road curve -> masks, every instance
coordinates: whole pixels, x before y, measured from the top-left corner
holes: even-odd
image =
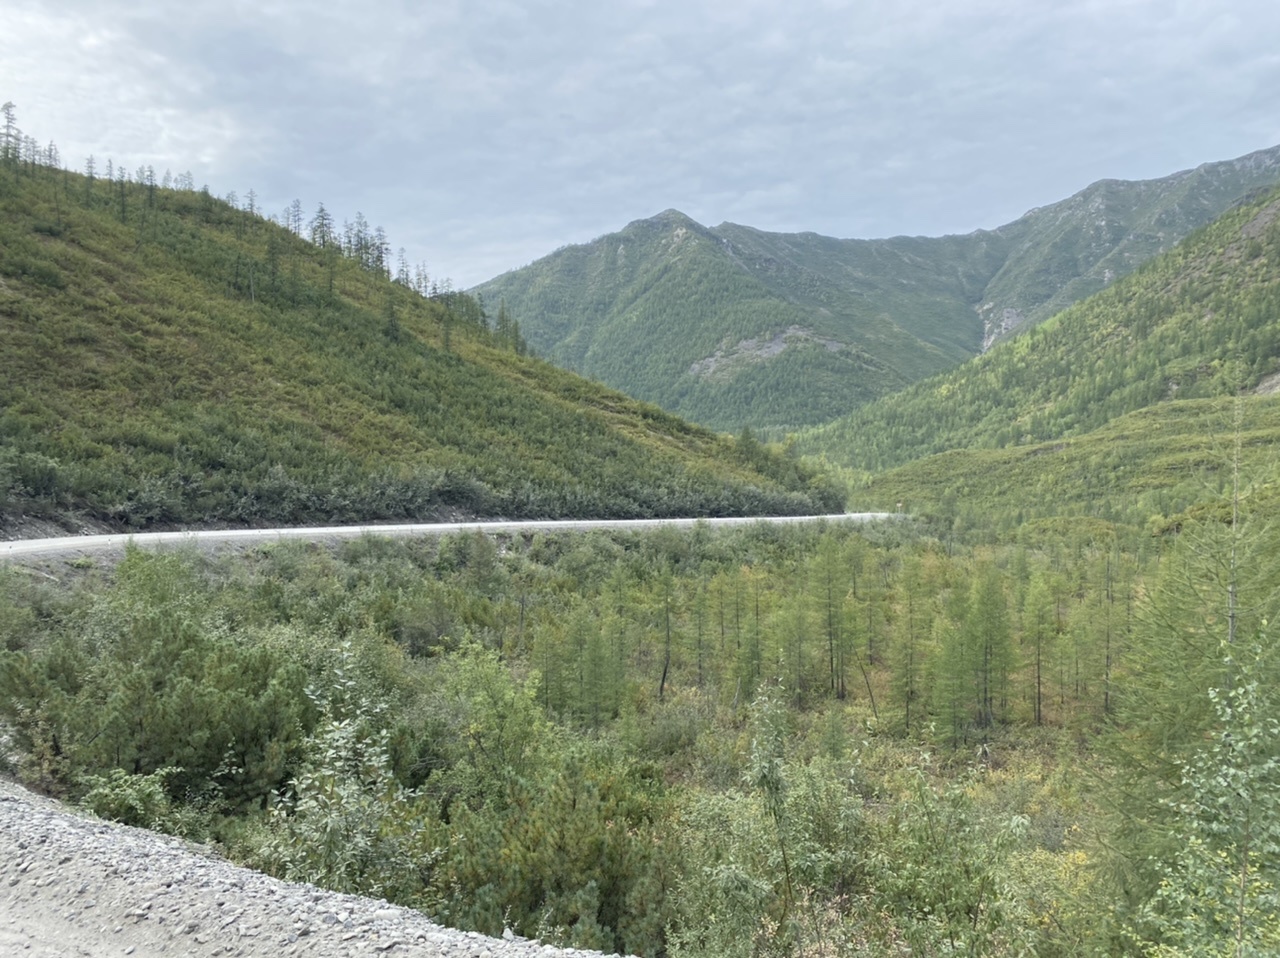
[[[687,518],[612,520],[471,521],[423,524],[403,524],[190,531],[74,536],[0,542],[0,561],[72,553],[78,554],[122,551],[129,544],[145,548],[160,548],[164,546],[246,544],[289,539],[310,540],[356,538],[366,535],[395,537],[440,535],[466,531],[477,531],[489,533],[538,531],[581,531],[601,529],[648,529],[660,527],[689,528],[701,522],[712,528],[760,523],[787,524],[814,522],[865,522],[899,517],[894,513],[847,513],[815,516],[742,517],[701,519]]]

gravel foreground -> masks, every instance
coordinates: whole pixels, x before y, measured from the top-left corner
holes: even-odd
[[[0,957],[65,958],[69,956],[165,956],[245,956],[251,958],[303,955],[330,958],[407,954],[424,958],[545,958],[597,956],[595,952],[557,948],[522,939],[504,940],[443,928],[417,912],[380,901],[324,891],[312,886],[281,881],[218,859],[207,850],[175,838],[75,814],[56,802],[34,795],[11,782],[0,780]]]

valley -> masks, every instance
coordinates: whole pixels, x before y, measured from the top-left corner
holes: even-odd
[[[1273,952],[1279,937],[1280,660],[1270,633],[1280,607],[1277,513],[1280,236],[1274,150],[1145,183],[1105,181],[999,229],[958,237],[858,241],[700,225],[672,210],[463,294],[393,273],[375,233],[270,221],[257,210],[145,174],[105,181],[4,149],[0,163],[0,533],[0,565],[0,772],[42,799],[4,787],[0,810],[30,832],[3,851],[12,917],[0,940],[57,948],[47,931],[11,937],[58,915],[85,950],[112,936],[143,954],[189,936],[208,950],[258,947],[211,937],[206,887],[247,890],[239,936],[293,951],[471,954],[544,947],[674,958],[780,958],[803,955],[1154,956]],[[105,897],[81,908],[70,859],[35,863],[28,850],[72,830],[92,853]],[[137,827],[199,844],[252,873],[181,857],[163,894],[141,848],[168,859],[177,846]],[[59,818],[53,799],[115,824]]]

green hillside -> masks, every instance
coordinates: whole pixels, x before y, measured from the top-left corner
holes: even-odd
[[[1071,438],[1002,448],[952,449],[879,473],[861,477],[854,497],[869,508],[905,509],[916,515],[940,518],[960,529],[988,528],[1004,534],[1019,529],[1037,539],[1047,535],[1071,539],[1097,530],[1080,518],[1123,524],[1155,534],[1171,530],[1188,517],[1210,515],[1224,519],[1233,484],[1233,471],[1239,467],[1241,504],[1257,515],[1276,515],[1280,508],[1275,481],[1280,472],[1280,404],[1272,397],[1247,396],[1236,401],[1228,398],[1171,401],[1123,415],[1098,429]],[[1072,520],[1063,526],[1051,520]]]
[[[1082,435],[1128,413],[1170,400],[1219,396],[1256,386],[1280,367],[1280,193],[1274,192],[1233,210],[1121,282],[959,368],[855,411],[852,415],[802,435],[799,446],[845,466],[877,472],[938,452],[963,448],[1002,448]]]
[[[518,353],[516,341],[491,326],[475,299],[451,293],[428,296],[388,277],[382,256],[309,242],[287,229],[193,189],[164,189],[151,182],[91,179],[9,155],[0,164],[0,513],[9,525],[26,516],[80,516],[120,527],[236,522],[250,524],[420,519],[450,514],[518,516],[628,516],[826,511],[841,506],[840,497],[795,465],[752,442],[737,443]]]
[[[962,236],[845,240],[811,234],[775,234],[727,223],[707,229],[673,209],[582,246],[572,246],[475,288],[491,304],[506,303],[536,351],[561,364],[709,426],[735,431],[745,425],[776,430],[818,424],[969,359],[1014,329],[1036,323],[1124,275],[1258,189],[1280,180],[1280,147],[1244,157],[1145,182],[1102,181],[1059,203],[1031,211],[1011,224]]]
[[[863,402],[963,358],[963,351],[948,356],[889,321],[871,323],[871,339],[888,345],[888,350],[842,335],[839,317],[814,310],[811,304],[781,300],[769,278],[742,266],[724,239],[673,210],[587,246],[569,248],[548,260],[479,288],[488,303],[506,302],[535,350],[556,362],[712,426],[731,431],[749,425],[826,420],[848,408],[851,395]],[[884,359],[889,353],[909,357],[913,365],[905,372]],[[772,411],[769,417],[740,416],[744,404]]]

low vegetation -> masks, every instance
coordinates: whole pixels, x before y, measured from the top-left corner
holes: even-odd
[[[847,475],[855,500],[869,508],[902,509],[937,520],[938,527],[963,535],[984,535],[993,539],[1042,538],[1053,530],[1063,538],[1118,523],[1156,534],[1174,530],[1189,517],[1229,518],[1218,497],[1233,483],[1233,471],[1243,466],[1242,495],[1257,514],[1276,515],[1275,478],[1280,462],[1280,407],[1272,397],[1244,397],[1167,402],[1120,417],[1098,429],[1067,439],[995,449],[955,449],[878,473],[851,471]]]
[[[1273,826],[1266,810],[1277,743],[1269,718],[1277,667],[1266,633],[1277,599],[1275,542],[1241,523],[1191,526],[1164,541],[1111,529],[1076,541],[989,547],[942,542],[910,524],[573,534],[354,541],[329,551],[287,542],[232,557],[132,552],[116,567],[79,563],[71,589],[12,568],[0,580],[0,715],[19,753],[17,771],[29,783],[119,818],[222,843],[235,857],[279,875],[409,903],[455,926],[645,955],[922,954],[1203,954],[1188,943],[1234,927],[1254,943],[1280,932],[1270,893],[1274,865],[1253,838]],[[1247,902],[1230,891],[1241,874],[1251,881]],[[1220,769],[1242,777],[1221,793]]]

